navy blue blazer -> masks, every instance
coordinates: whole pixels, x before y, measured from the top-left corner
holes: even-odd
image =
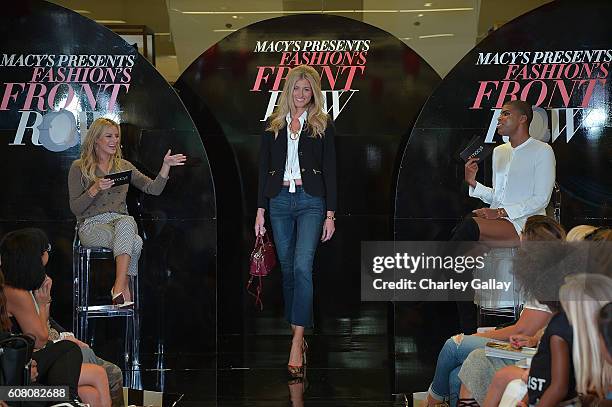
[[[325,197],[327,211],[335,211],[337,206],[336,158],[335,149],[335,129],[331,119],[328,124],[323,137],[314,137],[309,129],[302,131],[298,143],[298,156],[301,173],[302,185],[305,191],[309,194],[315,196]],[[276,139],[273,132],[265,132],[262,136],[261,141],[259,161],[258,201],[258,208],[268,209],[269,198],[275,197],[281,190],[286,162],[288,141],[285,128],[281,129]]]

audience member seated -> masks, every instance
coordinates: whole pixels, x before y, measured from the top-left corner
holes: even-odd
[[[439,354],[434,377],[430,387],[427,402],[429,407],[440,403],[445,399],[450,400],[453,406],[460,391],[460,382],[458,376],[461,366],[470,353],[476,349],[483,348],[490,339],[507,340],[514,335],[523,335],[532,336],[547,325],[552,315],[548,307],[533,301],[525,304],[524,310],[515,324],[499,329],[471,335],[460,334],[448,339]],[[565,232],[562,227],[551,218],[539,215],[528,218],[521,237],[526,241],[533,239],[559,241],[565,239]]]
[[[570,230],[567,234],[566,241],[571,242],[584,241],[586,237],[590,235],[599,228],[589,225],[577,225]]]
[[[601,350],[608,365],[608,367],[612,367],[612,302],[609,302],[601,309],[598,318],[598,325],[600,338]],[[582,397],[582,405],[586,407],[612,407],[612,380],[608,380],[608,392],[605,400],[602,400],[598,397]]]
[[[612,302],[609,302],[602,308],[599,314],[598,318],[598,322],[599,332],[601,344],[601,348],[607,362],[612,366]]]
[[[567,279],[566,284],[560,289],[560,298],[564,309],[572,326],[574,336],[573,361],[576,378],[576,387],[583,400],[583,404],[594,406],[612,406],[612,400],[606,400],[606,395],[612,391],[612,366],[606,346],[600,346],[602,335],[606,332],[604,320],[607,307],[608,319],[608,335],[610,331],[610,320],[612,309],[609,302],[612,297],[612,278],[598,274],[580,274]]]
[[[517,366],[507,366],[496,372],[487,393],[483,406],[498,406],[508,383],[516,379],[523,379],[527,384],[528,394],[522,403],[531,405],[546,406],[555,406],[564,401],[571,400],[576,397],[574,372],[572,364],[572,348],[573,334],[566,315],[560,308],[560,304],[555,305],[547,301],[548,307],[557,311],[544,332],[538,350],[531,363],[531,370],[521,368]]]
[[[605,399],[606,393],[612,390],[612,366],[607,358],[607,349],[598,347],[601,329],[598,333],[598,324],[601,328],[602,319],[597,317],[605,314],[605,304],[612,295],[612,279],[600,274],[578,274],[568,277],[566,283],[561,287],[559,295],[561,303],[571,325],[573,339],[572,360],[576,390],[580,396],[582,406],[612,406],[612,400]],[[527,382],[526,375],[530,375],[534,368],[533,362],[530,369],[521,369],[515,366],[508,367],[497,372],[488,393],[484,406],[489,407],[497,406],[507,383],[511,380],[521,377]],[[550,373],[551,387],[555,384],[555,361]],[[540,400],[539,406],[552,405],[553,399],[548,402]],[[556,379],[561,379],[561,386],[564,378],[557,375]],[[534,383],[528,382],[530,391]],[[572,384],[570,380],[568,388]],[[549,384],[545,381],[544,386]]]
[[[458,406],[474,406],[478,405],[497,406],[507,384],[514,379],[520,379],[525,371],[515,365],[515,360],[486,356],[485,348],[473,350],[466,359],[459,373],[459,377],[462,382]],[[554,314],[546,329],[533,336],[517,335],[509,337],[511,343],[517,347],[527,346],[536,347],[541,336],[545,344],[540,355],[534,361],[539,375],[544,375],[549,370],[551,354],[557,355],[557,360],[571,360],[571,352],[572,332],[564,312],[557,313],[561,310],[560,303],[547,296],[548,290],[539,290],[533,289],[533,282],[527,281],[523,278],[523,283],[532,290],[528,294],[538,298],[540,303],[545,304]],[[530,271],[534,277],[535,282],[539,278],[550,281],[550,285],[555,285],[555,281],[559,281],[550,275],[555,272],[556,267],[539,267],[544,264],[554,264],[555,258],[539,258],[540,262]],[[530,402],[544,396],[545,386],[539,386],[530,397]],[[549,392],[544,401],[554,399],[558,396],[563,397],[560,401],[565,400],[567,387],[561,396]],[[550,384],[550,376],[531,380]],[[491,386],[500,389],[495,394],[491,394]],[[564,354],[564,348],[569,345],[569,350]],[[556,298],[558,289],[553,289]],[[557,337],[562,339],[563,343],[558,342]],[[541,276],[535,277],[538,272]]]
[[[460,369],[459,376],[461,382],[460,399],[474,399],[478,404],[488,406],[497,405],[508,383],[515,379],[520,379],[524,373],[522,369],[515,366],[513,360],[491,357],[487,357],[484,349],[475,349],[467,358]],[[512,335],[509,339],[512,344],[517,347],[535,347],[539,342],[544,331],[542,328],[535,336],[517,335]],[[582,240],[598,228],[587,225],[579,225],[571,229],[566,236],[566,241],[576,242]],[[541,236],[524,236],[524,240],[537,241],[548,240]],[[491,391],[494,387],[495,391]]]
[[[54,386],[68,386],[69,392],[69,397],[74,400],[78,398],[78,393],[77,389],[82,361],[82,355],[77,345],[73,343],[64,341],[64,342],[51,343],[47,346],[34,352],[32,359],[31,379],[34,384]],[[5,287],[4,275],[0,271],[0,332],[11,332],[13,325],[8,312],[7,299],[5,292]],[[0,269],[4,259],[3,252],[0,256]]]
[[[111,406],[107,374],[104,368],[93,363],[84,363],[83,355],[89,355],[89,351],[80,351],[79,348],[88,349],[87,345],[70,336],[66,336],[61,340],[55,343],[49,341],[49,328],[52,279],[45,274],[45,267],[49,259],[50,246],[46,235],[39,229],[21,229],[6,234],[0,243],[0,251],[1,267],[6,280],[4,291],[7,301],[7,310],[12,320],[12,331],[33,335],[35,339],[35,359],[38,363],[40,376],[42,376],[41,363],[37,358],[48,349],[56,346],[67,347],[75,347],[79,352],[78,358],[80,374],[78,378],[78,394],[85,402],[95,406]]]
[[[581,265],[575,266],[570,262],[569,266],[558,268],[542,267],[541,270],[548,270],[549,275],[540,271],[532,274],[528,269],[523,273],[523,279],[534,276],[533,281],[540,280],[540,286],[550,286],[552,282],[566,275],[588,270],[589,275],[596,274],[600,275],[609,273],[612,254],[609,247],[609,241],[612,235],[608,228],[598,228],[582,225],[573,229],[570,239],[579,240],[583,238],[594,242],[588,246],[588,261],[581,260]],[[479,380],[468,384],[468,390],[463,386],[461,392],[464,397],[469,394],[470,385],[475,388],[474,397],[481,403],[482,394],[492,372],[496,371],[495,364],[495,358],[486,357],[483,350],[475,350],[465,361],[462,370],[469,369],[473,372],[479,372]],[[484,406],[496,406],[507,384],[523,376],[523,370],[513,366],[504,368],[496,373],[484,402]],[[524,346],[531,346],[538,341],[531,337],[529,343],[525,342],[519,343]],[[596,335],[591,335],[588,340],[591,342],[590,349],[595,349],[597,345],[592,342]],[[579,344],[581,337],[577,336],[576,327],[574,326],[575,339]],[[606,301],[612,298],[612,291],[603,297]],[[593,326],[595,319],[595,314],[593,312],[590,319]],[[576,278],[575,275],[569,275],[566,282]],[[573,246],[579,249],[575,252],[580,254],[580,246]],[[568,310],[568,315],[571,320],[571,314]],[[576,372],[577,377],[581,376]]]

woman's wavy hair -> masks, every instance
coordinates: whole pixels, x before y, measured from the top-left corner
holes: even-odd
[[[566,241],[570,242],[574,242],[583,241],[590,235],[597,230],[597,226],[587,225],[577,225],[568,232],[566,237]]]
[[[8,315],[7,304],[7,300],[6,296],[4,292],[4,283],[5,283],[3,274],[0,271],[0,332],[6,332],[11,330],[11,324],[10,319]]]
[[[321,80],[320,76],[316,70],[310,66],[306,65],[299,65],[290,70],[285,82],[278,105],[270,117],[268,123],[267,131],[272,131],[277,138],[279,131],[286,127],[286,117],[288,113],[294,113],[295,111],[292,94],[295,84],[298,80],[305,79],[309,81],[312,91],[312,98],[307,107],[307,127],[313,137],[323,137],[327,126],[328,115],[324,110],[324,97],[321,88]]]
[[[567,278],[565,284],[560,288],[559,295],[563,307],[572,326],[573,334],[573,345],[572,354],[576,383],[576,390],[583,394],[594,394],[603,399],[612,380],[612,366],[606,362],[599,345],[598,315],[601,309],[609,302],[612,295],[612,278],[599,274],[576,274]]]
[[[106,127],[115,127],[119,133],[119,141],[115,153],[111,159],[113,169],[119,168],[120,160],[122,159],[121,140],[121,130],[119,124],[110,119],[101,117],[97,119],[92,123],[82,144],[80,158],[77,162],[81,168],[84,186],[88,186],[88,184],[95,182],[97,178],[95,174],[97,165],[99,160],[96,150],[96,142],[102,135]]]
[[[561,308],[558,299],[558,289],[564,283],[564,278],[569,272],[570,267],[564,267],[565,263],[570,264],[567,260],[573,252],[568,250],[564,241],[566,233],[563,227],[552,218],[542,215],[535,215],[528,218],[523,229],[521,246],[517,255],[513,260],[513,274],[519,284],[527,295],[548,306],[553,312]]]
[[[605,345],[608,353],[612,356],[612,302],[608,302],[600,311],[598,317],[598,326]]]
[[[552,218],[544,215],[533,215],[528,218],[523,229],[522,236],[524,240],[531,241],[555,241],[564,240],[566,237],[566,233],[562,226]]]
[[[584,238],[589,242],[588,267],[588,272],[607,275],[608,277],[612,278],[612,230],[608,227],[600,227]]]
[[[5,284],[18,289],[23,289],[29,291],[40,288],[45,278],[45,268],[42,263],[42,254],[49,249],[49,241],[45,233],[41,229],[35,228],[26,228],[13,231],[6,234],[0,242],[0,268],[4,276]]]

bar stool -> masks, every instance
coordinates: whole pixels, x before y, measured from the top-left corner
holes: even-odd
[[[73,330],[76,337],[83,342],[88,343],[88,331],[89,319],[102,318],[113,318],[120,317],[125,318],[124,361],[124,374],[127,380],[124,382],[130,387],[136,384],[133,380],[136,376],[135,371],[139,370],[139,344],[140,340],[139,319],[139,295],[138,276],[129,276],[129,288],[133,294],[134,308],[121,308],[115,305],[109,305],[93,306],[89,305],[89,283],[91,276],[91,260],[115,260],[111,249],[103,247],[86,247],[81,245],[78,235],[78,224],[75,229],[75,236],[73,242]]]
[[[513,292],[499,295],[478,291],[475,292],[474,302],[478,307],[478,324],[480,327],[484,316],[498,316],[511,318],[517,321],[524,304],[524,291],[522,287],[518,287],[513,272],[513,257],[517,254],[518,248],[494,248],[489,251],[487,261],[485,261],[486,267],[476,276],[482,279],[495,278],[501,281],[512,281]],[[549,204],[546,209],[546,214],[557,222],[561,223],[561,191],[559,183],[555,182],[553,188]]]
[[[485,259],[485,267],[474,272],[474,277],[486,281],[492,278],[499,281],[512,282],[511,290],[507,292],[501,292],[490,290],[475,290],[474,303],[478,306],[477,325],[481,327],[485,316],[505,317],[514,320],[518,319],[524,303],[523,288],[518,286],[513,271],[513,259],[519,248],[501,247],[499,248],[492,248],[488,253]]]

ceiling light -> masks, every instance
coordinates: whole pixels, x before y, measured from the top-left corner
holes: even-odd
[[[93,20],[101,24],[124,24],[127,22],[123,20]]]
[[[156,36],[169,36],[172,34],[169,32],[158,32],[153,34]]]
[[[240,11],[238,12],[234,11],[230,12],[220,11],[181,11],[181,13],[186,14],[190,14],[199,15],[197,14],[206,15],[225,15],[232,14],[230,15],[239,14],[278,14],[301,13],[310,13],[313,11]]]
[[[404,37],[400,39],[403,40],[407,40],[405,41],[410,40],[413,38],[409,37]]]
[[[215,29],[211,31],[215,32],[234,32],[238,30],[236,29]]]
[[[88,10],[83,10],[75,9],[77,10],[72,10],[74,11],[81,14],[90,14],[92,13]]]
[[[431,38],[444,37],[452,37],[455,35],[451,33],[447,33],[445,34],[441,34],[425,35],[419,36],[419,39]]]
[[[347,11],[339,10],[325,10],[322,12],[327,13],[341,13],[345,12],[349,13],[353,12],[354,13],[394,13],[400,11],[398,10],[394,10],[374,9],[370,10],[364,9],[366,10],[345,10]]]
[[[404,13],[413,13],[432,12],[438,12],[465,11],[472,11],[475,9],[471,7],[461,7],[459,8],[449,8],[427,9],[409,9],[399,10],[399,12]]]
[[[424,6],[427,7],[431,7],[432,5],[432,3],[428,2],[429,3],[425,3]]]
[[[236,15],[232,15],[233,20],[234,19],[238,19],[238,16]]]
[[[422,17],[425,15],[421,13],[422,14],[418,14],[418,17]]]
[[[448,8],[426,9],[358,9],[336,10],[276,10],[254,11],[184,11],[176,9],[171,10],[184,14],[203,15],[228,15],[251,14],[317,14],[334,14],[357,13],[414,13],[439,12],[473,11],[474,7],[461,7],[457,8]]]

